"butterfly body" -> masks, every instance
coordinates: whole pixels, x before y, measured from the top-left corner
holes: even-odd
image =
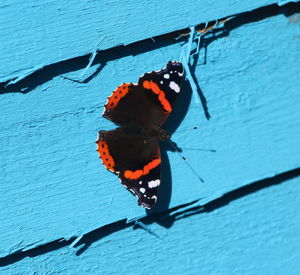
[[[158,190],[160,183],[160,172],[161,162],[159,142],[170,138],[170,134],[161,127],[171,112],[176,98],[179,92],[184,73],[182,65],[178,62],[170,61],[164,69],[144,74],[139,80],[138,84],[129,83],[125,83],[118,87],[108,99],[104,109],[103,116],[108,119],[116,123],[119,127],[111,131],[100,131],[97,143],[100,157],[105,167],[112,172],[117,174],[122,184],[132,193],[137,197],[139,205],[149,209],[157,202]]]

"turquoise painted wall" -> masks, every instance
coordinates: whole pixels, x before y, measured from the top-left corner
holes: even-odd
[[[0,8],[0,163],[0,207],[1,219],[0,274],[111,274],[116,273],[143,274],[268,274],[300,274],[300,213],[298,209],[300,201],[300,101],[299,38],[300,2],[242,1],[187,1],[83,1],[71,4],[66,1],[27,1],[23,3],[7,0]],[[175,39],[188,28],[228,17],[227,22],[202,36],[199,54],[192,57],[190,67],[192,78],[184,83],[174,111],[164,127],[173,132],[172,139],[187,158],[189,164],[205,181],[200,181],[190,168],[170,146],[162,144],[163,167],[160,201],[150,213],[137,206],[136,199],[120,185],[118,179],[103,167],[97,155],[95,143],[99,129],[110,129],[115,126],[101,117],[104,103],[113,90],[122,82],[136,82],[144,72],[161,69],[170,60],[178,60],[188,40],[188,35]],[[91,68],[85,70],[92,52],[99,49]],[[198,130],[189,130],[195,126],[199,126]],[[216,152],[202,151],[211,148]]]

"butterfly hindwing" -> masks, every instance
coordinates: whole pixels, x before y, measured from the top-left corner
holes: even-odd
[[[146,208],[151,208],[157,199],[158,188],[160,183],[160,172],[161,162],[159,145],[157,139],[150,139],[145,144],[145,140],[133,135],[126,135],[123,128],[118,128],[112,131],[103,131],[99,132],[99,138],[97,142],[100,157],[105,167],[112,172],[116,173],[125,187],[137,197],[139,204]]]

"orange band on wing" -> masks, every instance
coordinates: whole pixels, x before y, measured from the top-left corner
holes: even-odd
[[[104,141],[99,139],[97,142],[98,147],[97,150],[99,153],[99,154],[104,166],[109,170],[113,172],[115,172],[114,168],[115,164],[115,163],[111,155],[110,154],[107,143]]]
[[[151,162],[146,165],[145,165],[143,169],[133,171],[127,170],[124,171],[124,177],[128,179],[132,179],[134,180],[139,178],[144,175],[147,175],[150,171],[151,170],[155,168],[161,163],[160,159],[153,159]]]
[[[151,81],[145,81],[143,82],[143,86],[145,89],[149,89],[153,91],[154,93],[158,95],[158,99],[162,105],[166,112],[170,113],[172,110],[172,108],[168,100],[166,99],[165,94],[158,86],[157,84]]]
[[[113,110],[117,105],[122,98],[127,94],[129,90],[129,86],[133,84],[127,83],[123,83],[123,84],[119,86],[116,90],[114,90],[112,95],[109,98],[108,96],[108,101],[105,105],[106,108],[110,110]]]

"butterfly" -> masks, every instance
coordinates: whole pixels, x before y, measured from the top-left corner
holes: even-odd
[[[97,149],[104,166],[110,171],[118,175],[121,182],[138,200],[138,204],[147,209],[151,209],[157,200],[160,183],[161,158],[159,142],[170,139],[170,134],[161,128],[164,123],[172,111],[176,99],[179,93],[184,76],[184,70],[182,64],[176,61],[169,61],[165,68],[158,71],[149,72],[140,77],[137,84],[133,83],[123,83],[116,89],[108,99],[104,107],[103,117],[110,120],[119,126],[114,130],[108,131],[100,130],[97,142]]]

